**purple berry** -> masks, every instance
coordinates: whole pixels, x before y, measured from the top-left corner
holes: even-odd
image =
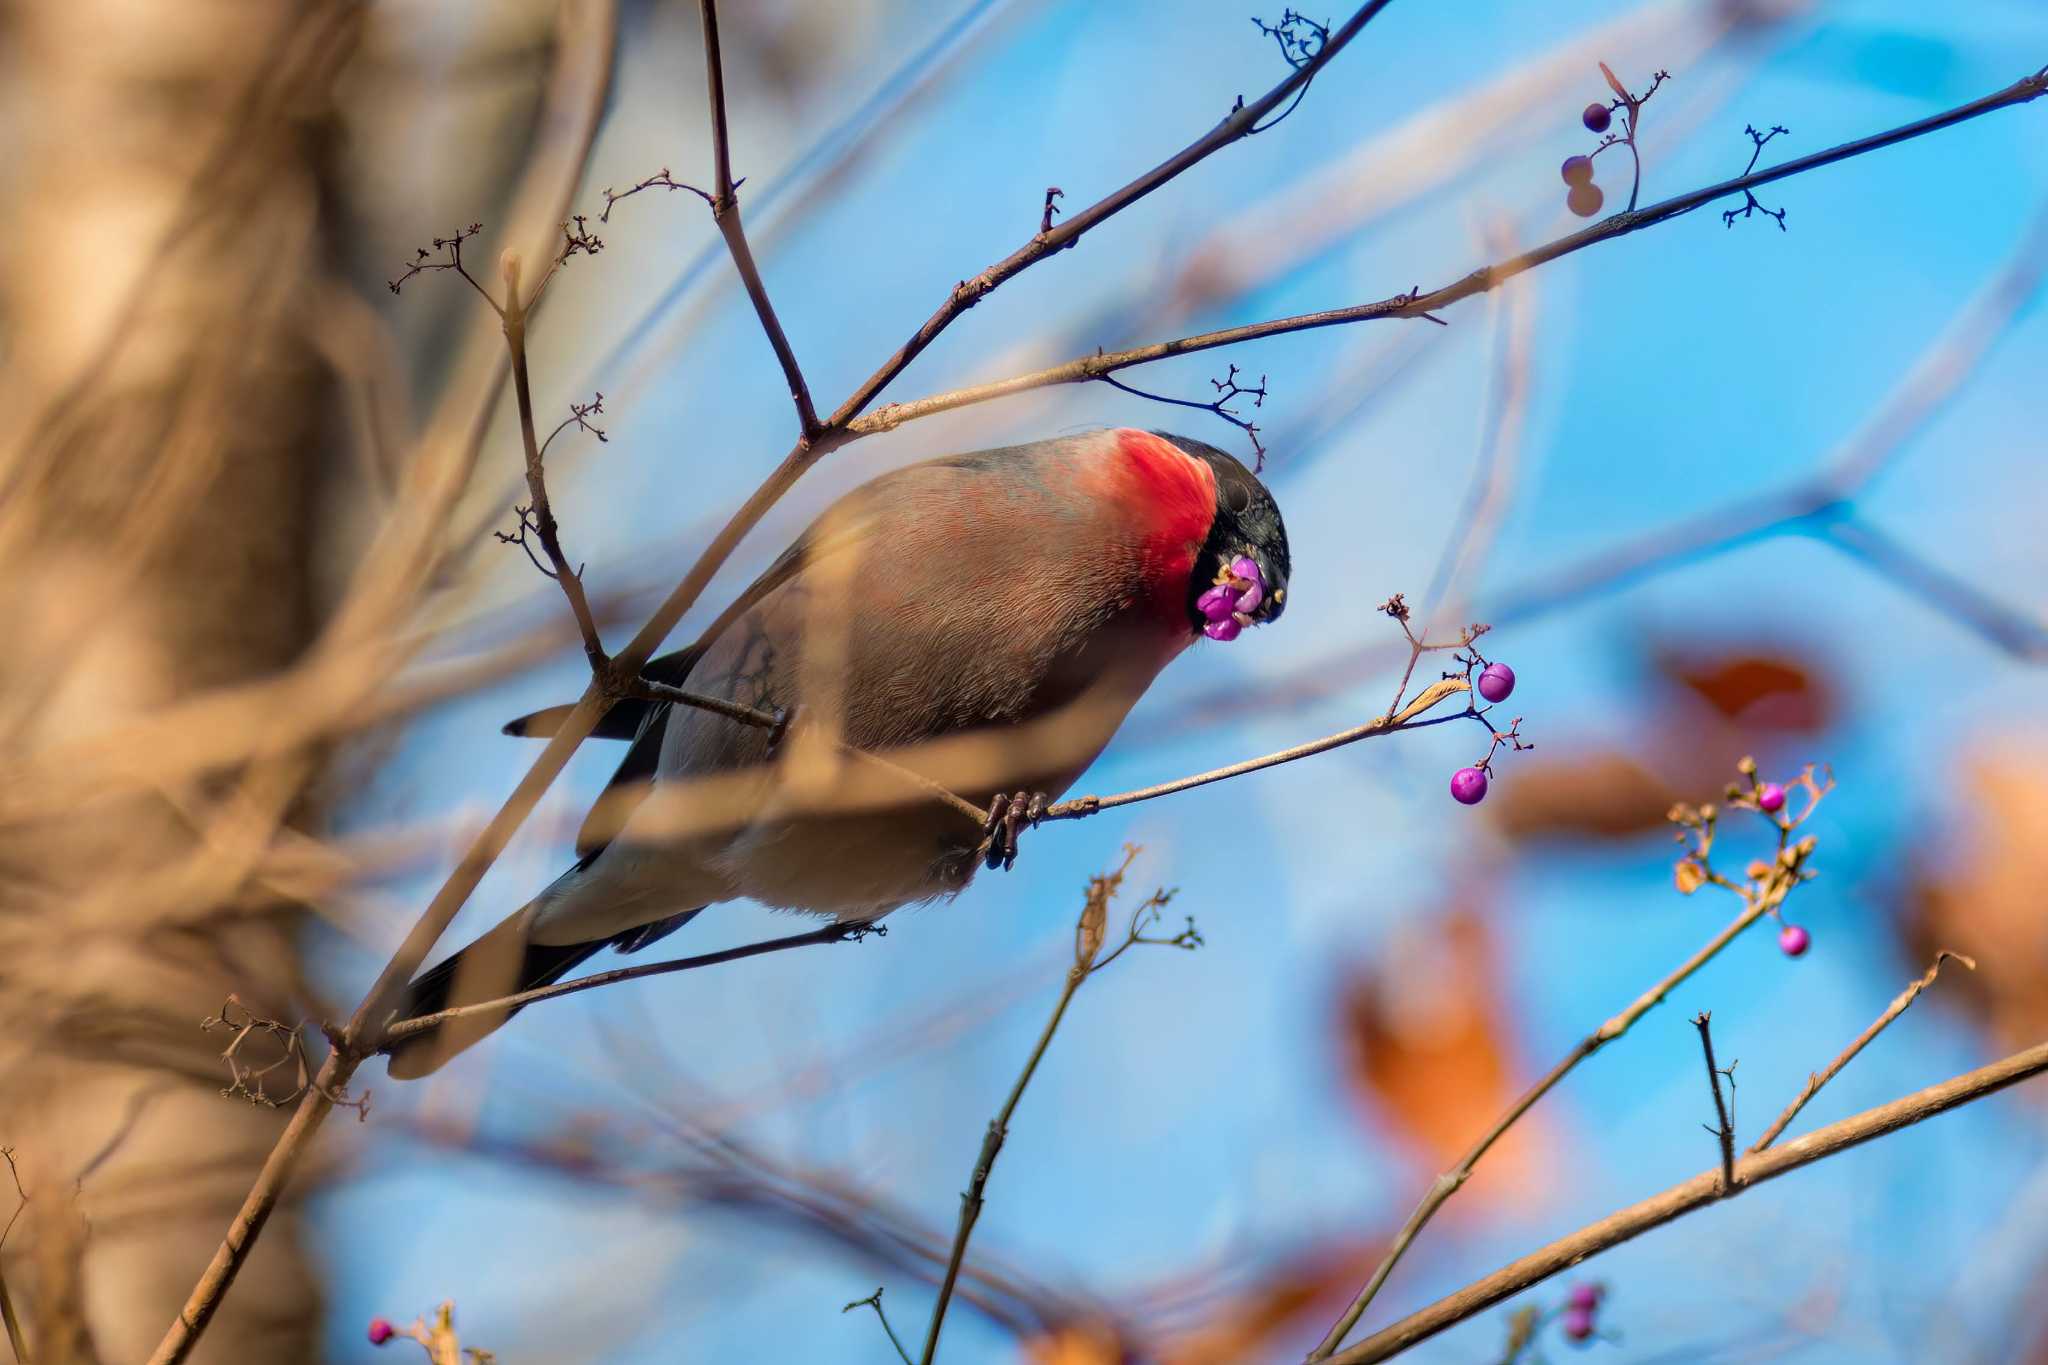
[[[1572,187],[1567,196],[1567,206],[1572,213],[1580,217],[1591,218],[1599,212],[1604,201],[1604,194],[1595,184],[1587,183]]]
[[[1197,600],[1197,609],[1211,624],[1231,618],[1236,609],[1237,594],[1227,585],[1218,585],[1204,592]]]
[[[1779,945],[1783,953],[1791,957],[1801,957],[1810,946],[1811,938],[1807,930],[1801,926],[1788,924],[1779,933]]]
[[[1562,1332],[1572,1342],[1585,1342],[1594,1335],[1594,1318],[1591,1309],[1582,1309],[1575,1306],[1566,1310],[1562,1317]]]
[[[367,1337],[371,1344],[380,1347],[390,1341],[397,1333],[392,1323],[380,1317],[372,1319],[368,1325]]]
[[[1589,131],[1597,134],[1606,132],[1611,125],[1611,110],[1606,104],[1595,102],[1587,106],[1582,114],[1582,122]]]
[[[1210,622],[1204,626],[1204,632],[1210,639],[1225,642],[1233,640],[1242,632],[1242,627],[1233,616],[1224,619]]]
[[[1235,578],[1249,582],[1263,591],[1264,583],[1263,575],[1256,562],[1247,556],[1240,556],[1232,560],[1228,570]]]
[[[1567,158],[1562,164],[1561,169],[1562,178],[1567,185],[1574,186],[1591,183],[1594,172],[1593,163],[1589,156],[1575,155]]]
[[[1488,778],[1486,773],[1478,768],[1467,767],[1456,771],[1450,782],[1450,791],[1453,798],[1461,804],[1474,805],[1484,799],[1488,789]]]
[[[1759,808],[1766,813],[1775,813],[1781,810],[1785,803],[1786,793],[1781,785],[1771,782],[1762,788],[1757,798]]]
[[[1514,689],[1516,678],[1511,668],[1502,663],[1495,662],[1487,665],[1481,673],[1477,683],[1477,689],[1486,702],[1497,703],[1506,700]]]
[[[1568,1295],[1567,1302],[1569,1308],[1582,1311],[1590,1314],[1596,1309],[1603,1295],[1602,1287],[1596,1282],[1582,1282],[1573,1286]]]

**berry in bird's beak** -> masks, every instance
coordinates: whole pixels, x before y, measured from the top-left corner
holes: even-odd
[[[1244,628],[1258,623],[1257,615],[1266,598],[1265,577],[1256,562],[1247,556],[1237,556],[1219,573],[1217,583],[1197,598],[1197,610],[1205,617],[1204,634],[1213,640],[1228,641],[1236,638]]]

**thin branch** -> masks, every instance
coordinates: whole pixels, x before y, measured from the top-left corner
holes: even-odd
[[[872,1295],[846,1304],[842,1309],[842,1314],[863,1307],[871,1306],[899,1359],[905,1365],[912,1365],[911,1357],[891,1326],[881,1303],[884,1288],[879,1286]]]
[[[1719,1085],[1723,1074],[1716,1064],[1710,1032],[1710,1012],[1702,1011],[1692,1020],[1700,1036],[1709,1083],[1717,1115],[1717,1125],[1711,1129],[1718,1141],[1721,1159],[1721,1182],[1719,1193],[1726,1195],[1734,1186],[1735,1140],[1733,1121]]]
[[[807,442],[819,433],[820,425],[810,391],[792,347],[774,310],[744,230],[731,167],[730,141],[715,0],[700,0],[706,61],[714,159],[714,187],[711,198],[711,211],[783,373],[799,420],[801,438]]]
[[[594,678],[606,678],[609,661],[579,570],[571,567],[561,547],[558,527],[549,499],[541,444],[537,441],[526,349],[526,327],[532,300],[522,297],[519,256],[509,253],[503,258],[507,298],[503,311],[503,331],[508,350],[525,457],[525,475],[531,504],[523,515],[519,541],[523,545],[528,527],[536,535],[552,569],[549,575],[561,586],[576,621]],[[566,258],[567,246],[557,261]]]
[[[1967,1104],[2048,1071],[2048,1041],[2006,1058],[1851,1117],[1767,1151],[1747,1156],[1735,1165],[1733,1185],[1724,1195],[1721,1170],[1710,1170],[1555,1241],[1330,1358],[1333,1365],[1367,1365],[1390,1358],[1544,1280],[1658,1226],[1768,1180]]]
[[[400,1020],[385,1029],[380,1051],[388,1051],[402,1040],[458,1019],[479,1015],[506,1013],[537,1001],[578,993],[631,980],[701,968],[803,946],[860,940],[869,934],[886,935],[885,927],[867,922],[834,922],[810,931],[686,958],[600,972],[486,1001],[448,1008],[431,1014]]]
[[[988,1125],[967,1190],[962,1192],[960,1217],[920,1358],[920,1365],[933,1365],[943,1322],[957,1282],[970,1237],[983,1207],[985,1190],[995,1162],[1008,1135],[1009,1124],[1070,1003],[1083,982],[1108,961],[1097,962],[1103,940],[1109,902],[1115,897],[1139,849],[1126,845],[1124,861],[1112,872],[1091,877],[1077,926],[1076,955],[1049,1018],[996,1117]],[[1138,940],[1138,926],[1134,918],[1131,939]],[[1157,904],[1160,898],[1156,895],[1147,905]]]
[[[4,1277],[0,1275],[0,1321],[4,1321],[5,1328],[17,1365],[31,1365],[31,1359],[23,1328]],[[4,1248],[5,1241],[28,1202],[28,1196],[22,1184],[13,1150],[9,1148],[0,1148],[0,1158],[4,1158],[17,1194],[17,1205],[0,1234],[0,1248]]]
[[[1455,282],[1428,292],[1412,290],[1372,303],[1279,318],[1114,352],[1103,352],[1030,373],[888,405],[849,423],[855,435],[868,435],[942,412],[1048,386],[1089,381],[1133,366],[1266,337],[1373,320],[1422,318],[1462,300],[1490,291],[1522,273],[1578,251],[1679,217],[1718,199],[1920,137],[1990,113],[2028,103],[2048,91],[2048,67],[1998,91],[1944,112],[1759,171],[1682,194],[1645,208],[1619,213],[1541,246],[1470,273]]]
[[[1101,381],[1126,393],[1153,401],[1212,413],[1243,431],[1251,442],[1255,455],[1254,473],[1263,471],[1266,451],[1259,439],[1260,428],[1228,406],[1241,397],[1251,396],[1254,408],[1262,408],[1267,392],[1267,376],[1262,373],[1256,385],[1242,385],[1238,383],[1239,367],[1231,363],[1224,379],[1209,380],[1218,397],[1210,402],[1177,398],[1148,391],[1124,383],[1108,375],[1100,376]]]
[[[1798,1095],[1749,1149],[1751,1154],[1761,1153],[1775,1141],[1809,1101],[1893,1021],[1909,1007],[1921,992],[1934,982],[1944,961],[1953,959],[1974,972],[1976,962],[1966,955],[1941,950],[1926,972],[1897,996],[1882,1014],[1821,1072],[1810,1076],[1808,1082]]]
[[[1469,692],[1471,686],[1463,677],[1446,678],[1422,691],[1402,710],[1317,740],[1216,769],[1148,787],[1108,796],[1085,796],[1062,801],[1047,808],[1041,819],[1045,821],[1085,818],[1103,810],[1146,801],[1306,758],[1384,734],[1457,720],[1475,713],[1472,709],[1423,721],[1417,718],[1451,696]]]

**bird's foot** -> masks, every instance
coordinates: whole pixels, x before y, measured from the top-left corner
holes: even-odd
[[[1020,792],[1011,795],[998,794],[991,800],[984,838],[986,847],[985,864],[991,870],[1012,868],[1016,860],[1021,833],[1026,828],[1036,826],[1044,816],[1048,803],[1044,792]]]

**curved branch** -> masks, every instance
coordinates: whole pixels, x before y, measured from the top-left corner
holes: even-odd
[[[2048,1071],[2048,1041],[2006,1058],[1851,1117],[1735,1163],[1731,1188],[1722,1192],[1723,1172],[1717,1167],[1607,1217],[1523,1257],[1328,1359],[1332,1365],[1361,1365],[1386,1360],[1548,1278],[1658,1226],[1768,1180],[1985,1097]]]

